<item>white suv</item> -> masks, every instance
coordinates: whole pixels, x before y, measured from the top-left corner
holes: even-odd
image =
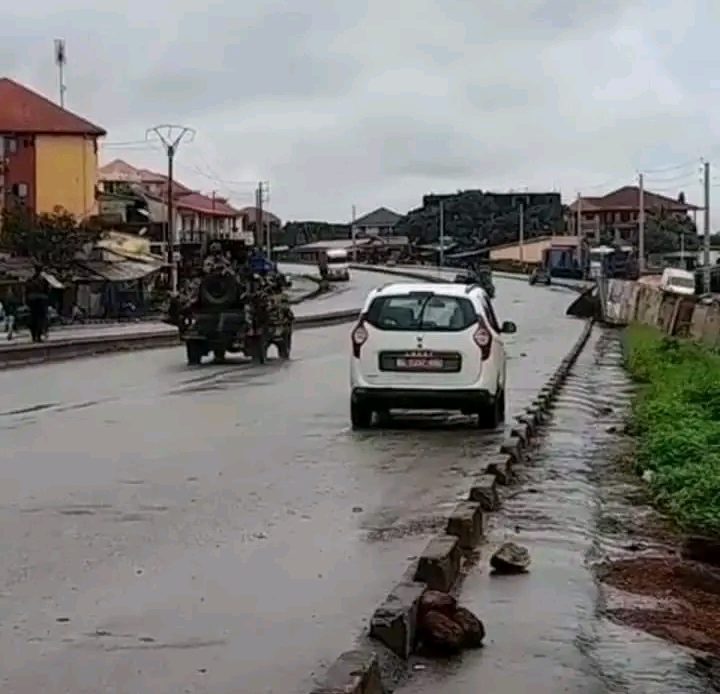
[[[480,428],[495,429],[505,418],[506,356],[502,335],[516,332],[516,326],[510,322],[499,324],[487,294],[477,285],[426,283],[397,283],[374,289],[367,297],[359,321],[352,331],[351,384],[351,420],[354,428],[366,428],[371,425],[374,412],[387,413],[392,409],[428,409],[459,410],[466,414],[477,414]]]

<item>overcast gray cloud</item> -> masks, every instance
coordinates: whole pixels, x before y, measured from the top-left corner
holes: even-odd
[[[271,181],[271,207],[284,218],[348,219],[353,203],[363,212],[383,204],[403,212],[419,203],[423,194],[474,187],[497,190],[512,188],[560,189],[569,200],[579,191],[595,195],[610,187],[632,183],[638,169],[678,168],[647,174],[648,186],[669,194],[684,190],[696,200],[700,192],[695,157],[719,155],[717,118],[719,57],[709,50],[720,22],[720,4],[711,0],[517,0],[511,3],[479,3],[475,0],[247,0],[243,2],[184,0],[127,1],[113,5],[82,0],[30,0],[11,8],[8,0],[0,0],[0,21],[6,29],[0,49],[0,71],[52,96],[58,92],[52,61],[52,38],[67,39],[68,106],[110,131],[102,156],[153,168],[163,167],[162,152],[151,146],[114,144],[142,140],[146,128],[160,122],[182,123],[197,128],[196,141],[181,148],[177,173],[187,185],[230,195],[239,204],[250,203],[251,180]]]

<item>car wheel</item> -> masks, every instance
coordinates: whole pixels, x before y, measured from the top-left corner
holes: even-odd
[[[504,394],[501,389],[489,402],[483,404],[478,412],[478,428],[485,430],[493,430],[497,428],[504,419]]]
[[[188,365],[200,365],[204,351],[202,345],[196,341],[188,341],[186,344],[186,352]]]
[[[367,429],[371,427],[373,411],[365,404],[351,401],[351,421],[353,429]]]
[[[225,361],[226,354],[224,349],[219,348],[213,350],[214,360],[217,363],[224,363]]]

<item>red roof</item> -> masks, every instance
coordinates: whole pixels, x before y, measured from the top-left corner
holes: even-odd
[[[610,210],[639,210],[640,191],[638,186],[624,186],[603,196],[595,197],[582,197],[582,210],[588,212]],[[699,210],[699,207],[662,195],[644,190],[644,209],[664,209],[677,212]],[[570,209],[574,211],[577,209],[577,200],[570,205]]]
[[[234,208],[229,205],[220,198],[215,198],[214,201],[211,197],[195,192],[178,196],[175,202],[177,210],[186,210],[206,214],[225,217],[237,217],[240,213]]]
[[[8,78],[0,78],[0,133],[17,133],[104,136],[107,132],[99,127],[62,108],[48,99]]]

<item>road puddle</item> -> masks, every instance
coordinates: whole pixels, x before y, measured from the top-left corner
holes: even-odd
[[[654,629],[638,616],[649,599],[656,608],[657,592],[651,596],[621,590],[634,562],[648,561],[646,573],[665,576],[667,592],[674,591],[669,579],[680,570],[665,559],[673,554],[674,536],[645,502],[638,480],[619,460],[624,444],[621,434],[634,389],[622,367],[620,333],[596,328],[557,401],[551,423],[543,431],[532,461],[520,469],[521,483],[508,490],[502,511],[494,517],[489,542],[476,569],[470,572],[462,589],[461,602],[484,620],[488,633],[484,649],[444,663],[417,661],[411,679],[396,690],[405,694],[485,691],[502,694],[530,691],[536,694],[578,693],[670,694],[712,692],[713,659],[664,639],[673,630],[663,629],[673,618],[666,603]],[[529,575],[499,578],[489,575],[488,560],[496,546],[509,539],[527,547],[533,557]],[[688,591],[679,602],[686,610],[677,614],[680,624],[688,633],[689,596],[700,601],[709,584],[688,581]]]

